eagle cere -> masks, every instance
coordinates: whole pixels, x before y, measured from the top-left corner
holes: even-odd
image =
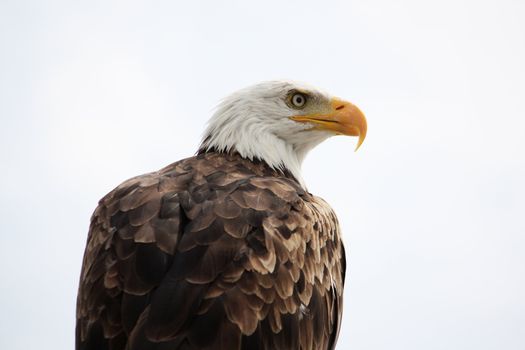
[[[210,120],[197,155],[174,163],[160,170],[127,180],[101,199],[92,217],[84,256],[77,301],[76,350],[223,349],[335,349],[341,320],[343,287],[345,271],[345,256],[336,215],[326,202],[308,192],[300,172],[301,164],[308,151],[330,136],[339,135],[358,136],[358,148],[365,138],[367,127],[364,115],[352,104],[305,85],[293,82],[271,81],[243,89],[225,99]]]

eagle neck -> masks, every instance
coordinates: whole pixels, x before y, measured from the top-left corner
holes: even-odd
[[[302,188],[306,190],[306,186],[301,173],[301,166],[306,152],[297,149],[292,145],[277,136],[269,130],[267,125],[254,123],[253,119],[248,123],[232,128],[213,129],[212,126],[208,129],[199,148],[199,153],[214,151],[228,154],[235,153],[239,154],[242,158],[252,161],[262,161],[272,169],[277,171],[282,174],[289,174],[299,183]]]

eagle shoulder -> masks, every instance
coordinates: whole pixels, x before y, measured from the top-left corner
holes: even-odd
[[[341,262],[344,253],[335,216],[327,204],[306,192],[293,180],[270,169],[262,163],[250,162],[237,157],[211,153],[190,158],[173,164],[159,171],[128,180],[107,195],[101,200],[92,217],[84,259],[77,303],[77,349],[151,349],[161,343],[171,348],[239,349],[243,347],[266,349],[327,349],[334,343],[340,318],[344,266]]]

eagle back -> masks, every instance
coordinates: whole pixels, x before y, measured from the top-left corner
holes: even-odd
[[[330,349],[334,347],[340,323],[345,265],[337,218],[327,203],[303,190],[291,176],[269,168],[264,162],[248,161],[234,154],[228,155],[211,152],[177,162],[159,171],[133,178],[123,183],[101,200],[92,217],[82,268],[77,305],[76,349],[276,349]]]

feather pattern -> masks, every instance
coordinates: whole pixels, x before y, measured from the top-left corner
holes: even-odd
[[[288,176],[260,161],[247,160],[235,153],[228,154],[209,151],[173,164],[159,171],[130,179],[119,186],[101,200],[92,217],[82,268],[77,305],[76,348],[85,350],[220,349],[334,349],[340,323],[344,274],[344,253],[336,216],[325,201],[308,193],[294,177]]]

